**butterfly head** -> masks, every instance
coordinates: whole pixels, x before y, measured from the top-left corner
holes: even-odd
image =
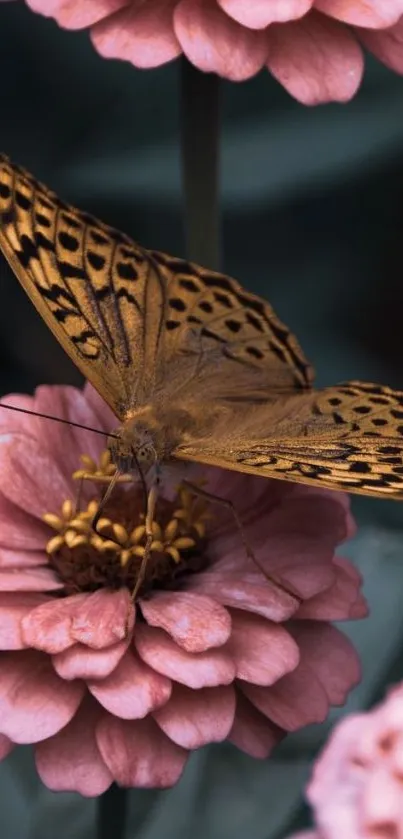
[[[158,457],[151,430],[145,427],[140,426],[135,429],[123,425],[116,430],[108,440],[108,448],[110,452],[112,461],[120,472],[127,474],[138,473],[138,466],[145,475],[158,459]]]
[[[126,418],[120,427],[111,436],[108,441],[108,448],[110,452],[112,461],[120,472],[127,474],[138,474],[139,467],[144,476],[159,462],[164,459],[166,452],[166,433],[163,425],[150,407],[146,406],[134,412]]]

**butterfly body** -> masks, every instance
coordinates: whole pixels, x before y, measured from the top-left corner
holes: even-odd
[[[150,405],[146,405],[138,409],[130,411],[122,424],[115,429],[108,441],[108,448],[111,454],[112,461],[121,472],[135,475],[139,464],[143,472],[148,472],[150,468],[172,459],[173,453],[181,442],[196,428],[197,420],[190,412],[178,407],[162,410]]]
[[[320,390],[313,390],[313,371],[295,338],[264,300],[244,290],[236,280],[183,260],[141,247],[124,234],[69,205],[4,155],[0,155],[0,249],[35,306],[73,361],[111,407],[120,425],[109,446],[115,465],[133,472],[137,459],[147,471],[153,463],[189,461],[257,475],[390,498],[403,499],[403,393],[378,384],[350,382]]]

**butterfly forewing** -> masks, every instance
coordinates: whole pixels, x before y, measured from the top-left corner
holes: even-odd
[[[185,382],[197,380],[199,390],[205,387],[224,395],[226,381],[230,396],[235,375],[242,378],[244,395],[266,392],[268,388],[289,389],[309,386],[313,374],[296,340],[264,301],[244,291],[238,283],[225,276],[161,253],[148,251],[135,244],[129,237],[65,203],[23,169],[14,165],[4,156],[0,156],[0,246],[14,271],[41,314],[73,360],[121,419],[132,408],[152,399],[155,392],[167,399]]]
[[[65,203],[25,171],[0,154],[0,248],[37,309],[69,355],[123,422],[134,408],[151,404],[163,417],[169,409],[191,410],[194,423],[172,453],[177,459],[191,460],[238,471],[369,494],[403,497],[403,393],[372,384],[353,382],[320,391],[311,390],[313,372],[298,344],[265,301],[245,291],[235,280],[179,259],[142,248],[125,235]]]
[[[158,279],[144,251],[123,234],[66,204],[21,168],[15,166],[4,156],[0,156],[0,247],[18,278],[48,325],[82,372],[94,385],[119,417],[123,418],[129,402],[134,401],[133,386],[141,387],[142,373],[156,358],[155,344],[163,310],[163,296]],[[152,309],[149,299],[152,288],[156,306],[151,319],[151,328],[145,331],[145,315]],[[157,316],[157,326],[153,329],[155,312]]]

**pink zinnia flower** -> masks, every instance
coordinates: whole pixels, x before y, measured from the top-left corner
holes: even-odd
[[[363,47],[367,48],[388,66],[399,73],[403,73],[403,0],[268,0],[95,0],[85,3],[80,0],[27,0],[28,5],[35,11],[56,19],[61,26],[71,29],[89,28],[94,46],[103,57],[126,59],[141,69],[160,66],[183,53],[201,71],[214,72],[233,81],[249,79],[265,67],[296,98],[304,104],[349,100],[359,88],[364,68]]]
[[[385,700],[370,712],[352,715],[337,725],[315,765],[313,775],[307,790],[307,797],[314,809],[317,827],[316,831],[294,835],[293,839],[365,839],[397,839],[403,835],[403,683],[391,690]]]
[[[34,744],[37,769],[44,783],[54,790],[76,790],[85,795],[98,795],[114,781],[125,786],[170,786],[178,780],[191,749],[228,739],[251,755],[264,759],[284,734],[325,718],[330,704],[342,704],[349,690],[359,680],[359,663],[349,640],[328,621],[363,617],[366,612],[358,574],[347,560],[334,556],[334,548],[354,531],[346,495],[211,469],[202,471],[210,491],[233,501],[245,529],[245,535],[271,579],[267,579],[246,556],[231,517],[185,492],[165,493],[157,506],[154,541],[146,576],[135,605],[130,597],[144,550],[143,499],[136,484],[118,485],[99,522],[100,536],[90,526],[102,490],[97,482],[85,481],[78,513],[73,508],[78,486],[71,478],[82,454],[87,471],[109,474],[114,470],[103,451],[102,435],[0,408],[0,659],[0,753],[3,757],[17,744]],[[88,384],[83,391],[70,387],[39,387],[34,397],[11,395],[1,401],[109,431],[117,420]]]

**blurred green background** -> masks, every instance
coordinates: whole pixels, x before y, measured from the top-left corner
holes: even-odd
[[[242,85],[222,83],[223,130],[222,151],[223,269],[269,300],[298,337],[317,370],[320,385],[361,377],[403,388],[402,343],[403,281],[403,80],[369,59],[364,83],[353,103],[308,109],[293,101],[266,72]],[[0,3],[0,95],[1,149],[70,201],[125,231],[146,246],[182,255],[184,247],[179,150],[179,61],[153,71],[138,71],[129,64],[101,59],[92,48],[87,33],[64,33],[52,22],[29,12],[22,2]],[[289,738],[269,761],[258,763],[227,746],[207,748],[194,755],[180,784],[171,792],[131,791],[128,836],[138,839],[242,839],[277,839],[310,821],[301,795],[314,756],[339,712],[324,726],[315,726]],[[402,677],[403,508],[398,504],[370,499],[352,499],[360,527],[356,538],[345,551],[361,568],[372,613],[368,621],[345,627],[361,652],[364,679],[349,700],[348,710],[368,707],[382,696],[386,685]],[[30,750],[20,748],[0,765],[1,839],[55,839],[92,837],[96,803],[73,795],[48,793],[37,780]],[[16,281],[3,265],[0,276],[0,392],[30,391],[40,382],[80,382],[80,377],[39,317]]]

